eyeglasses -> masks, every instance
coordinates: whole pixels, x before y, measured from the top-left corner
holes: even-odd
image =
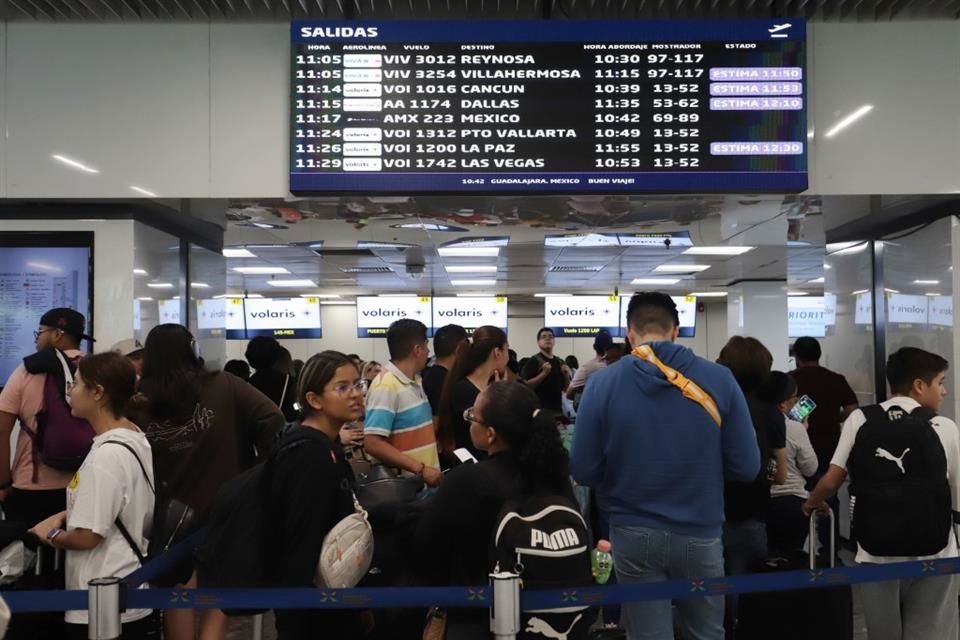
[[[463,420],[468,423],[473,423],[484,424],[475,413],[472,407],[466,409],[463,413]]]
[[[41,329],[43,330],[38,330],[33,332],[33,333],[35,340],[39,339],[40,336],[48,332],[54,331],[54,329]]]
[[[335,386],[330,389],[332,391],[343,397],[349,396],[352,390],[363,396],[366,390],[366,382],[362,380],[354,384],[346,383],[342,383]]]

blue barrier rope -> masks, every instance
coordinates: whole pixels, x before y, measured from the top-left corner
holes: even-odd
[[[598,606],[628,602],[693,598],[773,591],[837,587],[870,582],[960,574],[960,558],[945,559],[800,571],[776,572],[696,580],[677,580],[638,585],[615,585],[603,587],[574,587],[559,590],[522,592],[522,607],[529,610],[583,606]],[[130,590],[126,599],[128,608],[176,609],[371,609],[439,606],[449,608],[486,608],[490,606],[490,588],[478,587],[327,589],[313,588],[275,589],[154,589]],[[88,605],[85,591],[15,591],[2,594],[14,613],[84,609]]]
[[[126,584],[134,586],[151,582],[159,575],[168,571],[176,566],[182,559],[191,554],[207,530],[201,529],[169,547],[165,552],[124,578]]]

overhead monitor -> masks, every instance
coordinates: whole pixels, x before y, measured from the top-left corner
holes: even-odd
[[[487,325],[498,327],[507,333],[508,317],[508,305],[507,298],[503,296],[478,296],[474,297],[432,297],[432,305],[433,313],[432,318],[433,332],[448,324],[456,324],[461,326],[471,335],[476,328]]]
[[[788,318],[788,337],[792,338],[807,337],[826,337],[826,315],[825,298],[821,296],[795,296],[787,299]]]
[[[612,335],[619,335],[619,310],[620,300],[618,296],[583,296],[561,295],[544,297],[544,326],[551,328],[557,337],[595,337],[601,329],[606,329]]]
[[[807,188],[805,21],[797,18],[741,20],[555,21],[293,21],[291,71],[290,190],[295,193],[389,193],[526,192],[530,193],[695,192],[798,192]]]
[[[385,337],[389,326],[395,321],[406,318],[415,319],[426,325],[429,333],[431,329],[432,316],[431,298],[419,296],[399,297],[361,296],[356,298],[357,331],[358,337]]]
[[[25,356],[35,351],[35,340],[33,332],[37,330],[41,316],[50,309],[60,307],[72,308],[83,314],[87,321],[87,333],[94,332],[91,315],[92,301],[92,266],[93,233],[31,233],[3,232],[0,236],[0,327],[0,388],[4,385],[9,377]]]
[[[679,331],[679,337],[688,338],[695,337],[696,331],[697,305],[696,298],[692,296],[670,296],[677,306],[678,315],[680,324]],[[621,310],[619,334],[613,335],[627,336],[628,319],[627,315],[629,310],[630,296],[621,296]]]
[[[259,336],[267,336],[279,339],[313,339],[322,337],[322,329],[319,299],[315,297],[300,297],[296,298],[252,298],[227,300],[227,339],[249,339]]]

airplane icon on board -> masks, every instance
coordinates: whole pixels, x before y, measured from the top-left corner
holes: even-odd
[[[785,38],[789,37],[789,33],[782,33],[788,30],[792,27],[792,23],[785,23],[783,24],[776,24],[772,27],[768,29],[771,38]]]

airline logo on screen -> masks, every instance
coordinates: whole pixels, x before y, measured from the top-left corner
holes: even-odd
[[[368,27],[301,27],[300,31],[303,38],[374,38],[378,37],[379,28],[375,26]]]

